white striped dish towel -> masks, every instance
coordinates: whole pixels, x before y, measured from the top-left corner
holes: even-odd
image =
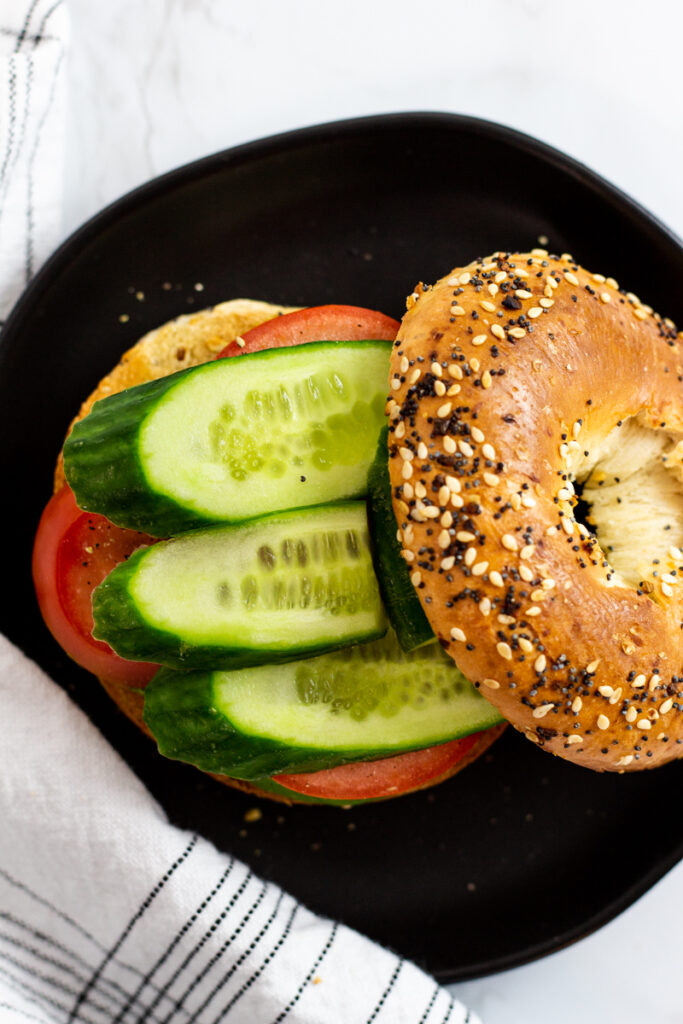
[[[0,714],[2,765],[0,772],[0,1023],[82,1024],[216,1024],[225,1020],[243,1024],[405,1024],[475,1024],[476,1018],[417,967],[340,924],[316,916],[273,884],[263,882],[244,864],[217,851],[209,842],[171,826],[152,797],[66,694],[4,638],[0,637]],[[0,319],[5,317],[15,298],[58,239],[63,148],[65,11],[61,0],[0,0]]]

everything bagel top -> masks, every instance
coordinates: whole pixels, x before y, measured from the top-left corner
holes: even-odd
[[[611,279],[583,270],[572,258],[536,251],[496,255],[453,270],[432,287],[417,286],[392,352],[389,449],[394,508],[412,581],[440,641],[462,670],[519,730],[554,753],[594,769],[623,771],[653,766],[680,756],[683,735],[683,513],[683,404],[681,336],[673,325]]]

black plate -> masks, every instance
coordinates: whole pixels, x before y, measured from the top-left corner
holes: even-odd
[[[290,890],[315,910],[336,916],[424,965],[444,980],[462,979],[514,965],[556,949],[611,919],[673,865],[683,853],[683,818],[671,814],[671,795],[683,781],[683,764],[624,777],[595,775],[552,758],[513,734],[506,735],[489,756],[438,790],[358,810],[284,808],[264,803],[262,820],[247,825],[241,819],[254,800],[223,788],[191,769],[162,760],[87,675],[69,663],[46,632],[35,606],[29,571],[31,540],[41,508],[51,491],[51,472],[66,426],[85,395],[142,332],[177,314],[230,297],[245,296],[295,304],[342,302],[372,306],[400,317],[405,295],[419,279],[430,281],[459,263],[500,248],[529,248],[546,235],[554,252],[570,251],[585,264],[611,274],[663,313],[683,322],[683,251],[675,238],[643,210],[580,165],[527,137],[480,121],[443,114],[410,114],[357,120],[299,131],[223,152],[166,175],[116,202],[72,236],[39,274],[5,326],[0,353],[0,414],[2,455],[5,606],[0,627],[63,685],[125,757],[177,824],[196,829]]]

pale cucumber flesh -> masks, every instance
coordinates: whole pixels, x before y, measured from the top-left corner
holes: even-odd
[[[96,591],[93,603],[97,638],[105,640],[123,657],[189,667],[222,667],[298,656],[380,636],[387,627],[370,555],[366,510],[363,502],[348,502],[323,507],[276,514],[252,522],[197,531],[147,548],[113,571]]]
[[[165,395],[143,423],[138,441],[140,460],[149,488],[206,517],[218,520],[237,520],[284,508],[302,507],[362,495],[383,417],[388,375],[389,342],[321,342],[211,363],[208,371],[188,375]]]
[[[165,670],[157,675],[145,694],[145,719],[164,755],[193,764],[207,771],[249,780],[285,772],[312,771],[358,760],[372,760],[442,743],[489,728],[502,720],[499,713],[469,684],[436,642],[409,653],[404,652],[392,631],[383,639],[300,661],[225,672],[175,673]]]

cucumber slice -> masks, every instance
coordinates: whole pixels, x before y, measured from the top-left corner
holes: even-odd
[[[441,743],[493,726],[502,720],[499,712],[478,693],[436,642],[409,654],[403,651],[392,631],[384,639],[306,660],[227,672],[216,671],[183,673],[161,670],[146,689],[144,715],[163,755],[196,765],[206,771],[250,780],[287,772],[312,771],[358,760],[372,760]]]
[[[89,415],[75,425],[64,447],[65,474],[80,508],[101,513],[117,524],[164,537],[214,521],[235,522],[284,509],[306,507],[364,495],[368,470],[384,417],[391,343],[386,341],[326,342],[322,341],[210,362],[125,391],[96,403]]]
[[[349,502],[277,514],[235,526],[222,525],[188,534],[140,550],[113,571],[93,593],[94,637],[104,640],[122,657],[180,667],[199,668],[233,667],[286,660],[381,636],[387,628],[370,553],[365,503]]]
[[[388,465],[388,428],[385,424],[381,431],[376,454],[368,475],[368,517],[370,525],[373,559],[383,601],[392,626],[403,649],[410,651],[434,640],[434,634],[410,579],[409,569],[401,554],[401,545],[397,538],[397,524],[392,505],[391,488]]]

